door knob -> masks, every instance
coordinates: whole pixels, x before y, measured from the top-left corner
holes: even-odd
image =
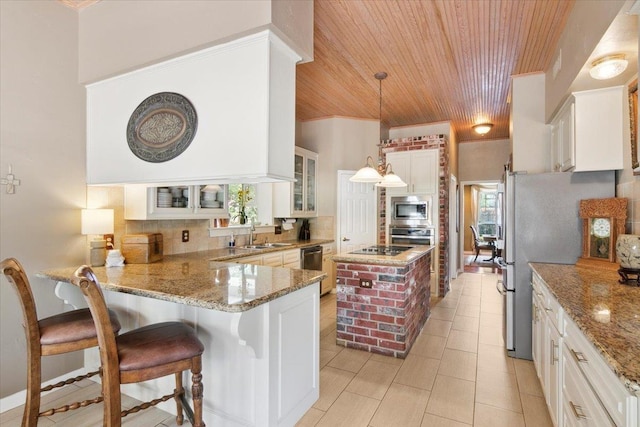
[[[351,240],[345,237],[344,238],[343,236],[342,241],[346,241],[344,242],[349,241]]]

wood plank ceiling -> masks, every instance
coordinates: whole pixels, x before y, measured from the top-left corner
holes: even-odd
[[[510,75],[544,71],[552,60],[552,56],[574,2],[568,0],[314,0],[314,62],[298,65],[296,110],[297,119],[306,120],[335,116],[379,119],[379,83],[373,75],[380,70],[390,74],[382,83],[382,121],[384,127],[392,127],[446,121],[451,121],[460,142],[483,139],[508,138]],[[494,123],[493,131],[481,138],[471,130],[472,125],[486,121]]]
[[[377,119],[381,116],[383,128],[451,121],[460,142],[482,139],[508,138],[510,75],[544,71],[548,66],[575,0],[314,0],[314,61],[298,65],[297,81],[296,114],[298,121],[337,116]],[[494,127],[486,136],[480,137],[472,131],[472,125],[482,122],[494,123]],[[57,0],[66,5],[78,9],[88,6],[100,0]],[[379,83],[373,75],[380,71],[388,72],[388,78],[382,82],[382,110],[380,114]]]

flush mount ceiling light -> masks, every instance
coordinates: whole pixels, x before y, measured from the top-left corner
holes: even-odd
[[[591,77],[598,80],[606,80],[617,76],[624,72],[628,64],[628,62],[624,54],[613,54],[598,59],[591,63],[592,67],[589,72]]]
[[[481,135],[485,135],[486,134],[492,129],[493,125],[492,123],[483,123],[481,124],[477,124],[473,126],[474,131],[479,134]]]
[[[365,166],[362,168],[353,176],[349,180],[353,182],[370,183],[374,183],[378,187],[403,187],[407,185],[402,179],[393,173],[390,164],[386,165],[380,164],[377,170],[374,166],[372,156],[368,156]],[[380,127],[379,132],[381,141],[382,135],[382,122],[381,118],[382,110],[382,81],[389,75],[385,72],[377,72],[374,76],[379,82],[379,119]],[[386,171],[390,168],[389,172]]]

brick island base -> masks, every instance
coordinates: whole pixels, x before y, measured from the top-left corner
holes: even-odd
[[[385,265],[376,260],[376,264],[366,263],[362,261],[347,262],[343,261],[337,262],[337,345],[400,358],[405,358],[430,314],[430,280],[431,250],[422,256],[403,265]],[[371,288],[361,286],[361,279],[371,280]]]

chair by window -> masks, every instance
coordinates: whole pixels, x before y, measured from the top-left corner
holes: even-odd
[[[161,402],[174,398],[177,406],[177,424],[182,426],[184,410],[194,427],[205,427],[202,417],[202,405],[203,391],[201,369],[202,364],[201,356],[205,348],[192,328],[181,322],[166,322],[148,325],[116,336],[108,326],[108,310],[98,281],[90,267],[82,266],[75,272],[72,282],[81,289],[89,305],[97,331],[102,369],[102,392],[104,399],[103,426],[116,427],[121,426],[121,417],[156,405]],[[121,384],[137,383],[166,376],[174,373],[176,385],[174,392],[126,410],[121,410]],[[193,413],[187,401],[182,383],[182,372],[188,369],[192,372],[192,385]]]
[[[3,273],[18,295],[23,313],[23,324],[26,336],[27,358],[27,383],[26,398],[22,422],[22,426],[35,427],[39,416],[49,416],[59,412],[64,412],[102,401],[102,397],[68,404],[61,407],[40,412],[40,402],[41,392],[47,391],[91,377],[100,372],[95,371],[41,388],[41,357],[55,355],[87,349],[98,345],[98,340],[93,320],[88,308],[66,312],[38,320],[34,296],[27,276],[21,264],[15,258],[6,258],[0,265]],[[114,312],[108,311],[105,315],[105,327],[115,336],[121,328],[120,324]]]
[[[495,256],[495,242],[487,242],[480,238],[477,230],[474,225],[470,225],[471,231],[472,229],[474,248],[475,254],[474,263],[479,255],[481,250],[491,250],[492,254],[492,260]]]

